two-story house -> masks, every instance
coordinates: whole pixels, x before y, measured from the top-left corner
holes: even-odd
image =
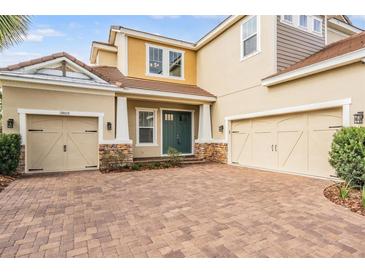
[[[236,165],[328,178],[334,174],[328,163],[328,154],[333,134],[339,127],[352,125],[361,122],[365,104],[364,86],[365,33],[353,26],[347,16],[296,15],[258,16],[231,16],[195,43],[188,42],[118,26],[111,26],[108,42],[92,42],[89,66],[66,53],[59,53],[0,69],[0,78],[3,94],[3,131],[21,133],[23,145],[24,172],[42,172],[93,169],[112,169],[141,158],[166,157],[171,146],[183,154]]]

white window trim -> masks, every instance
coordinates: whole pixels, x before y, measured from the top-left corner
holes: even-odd
[[[142,108],[136,107],[136,146],[143,147],[158,146],[157,139],[157,109],[155,108]],[[139,140],[139,112],[153,112],[154,114],[153,133],[153,143],[140,143]]]
[[[261,51],[261,29],[260,18],[262,18],[258,15],[250,15],[251,16],[247,16],[242,22],[240,28],[240,60],[241,62],[250,58],[260,53]],[[257,40],[257,46],[256,51],[248,55],[244,56],[243,49],[243,25],[252,18],[254,17],[256,16],[257,32],[256,30]]]
[[[307,17],[307,27],[304,27],[300,25],[300,15],[292,15],[292,17],[293,21],[291,22],[284,19],[284,15],[281,15],[280,17],[280,21],[283,23],[293,27],[297,28],[301,30],[312,34],[321,37],[323,37],[323,27],[324,29],[323,23],[323,19],[317,16],[306,15]],[[321,32],[314,31],[314,20],[316,20],[320,21],[321,27]]]
[[[163,47],[158,45],[147,43],[146,44],[146,76],[152,77],[165,78],[179,80],[185,80],[184,74],[185,62],[185,51],[173,48]],[[163,54],[162,67],[162,74],[158,74],[150,73],[149,68],[149,61],[150,63],[149,54],[149,48],[151,47],[161,49],[162,49]],[[169,73],[169,53],[170,51],[177,52],[182,54],[181,71],[181,75],[180,77],[174,76],[170,76]]]

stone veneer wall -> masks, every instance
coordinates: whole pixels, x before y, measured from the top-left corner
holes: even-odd
[[[132,144],[99,144],[99,169],[102,171],[107,171],[116,170],[121,168],[132,163],[133,161],[133,148]]]
[[[16,172],[20,174],[24,174],[25,172],[25,147],[23,144],[21,147],[20,153],[20,157],[18,165]]]
[[[217,162],[222,163],[227,163],[228,147],[227,143],[195,143],[195,156],[199,158],[203,158],[209,161]]]

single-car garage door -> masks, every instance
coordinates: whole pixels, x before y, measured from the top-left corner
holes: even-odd
[[[329,177],[335,173],[328,162],[328,155],[334,132],[342,127],[342,109],[338,108],[307,112],[266,117],[236,121],[232,121],[231,138],[231,159],[232,163],[248,166],[291,172],[324,177]]]
[[[41,171],[45,172],[56,171],[62,171],[81,170],[97,168],[98,162],[98,147],[97,118],[83,117],[52,116],[42,115],[29,115],[27,118],[27,167],[28,171]]]

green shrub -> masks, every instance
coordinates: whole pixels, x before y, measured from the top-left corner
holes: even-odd
[[[172,166],[180,166],[181,164],[182,159],[181,157],[181,153],[177,150],[175,148],[169,147],[168,152],[169,162],[171,165]]]
[[[365,184],[362,189],[362,193],[361,197],[362,203],[362,205],[365,209]]]
[[[340,192],[339,195],[341,199],[346,199],[349,195],[350,190],[351,188],[350,183],[346,183],[348,184],[340,184],[339,187]]]
[[[334,137],[329,155],[330,159],[329,160],[330,163],[334,168],[338,176],[355,187],[360,187],[364,185],[365,179],[365,128],[347,127],[349,128],[344,128],[337,132]]]
[[[19,134],[0,134],[0,174],[9,175],[15,172],[18,166],[20,157],[21,147],[21,138]]]
[[[133,163],[131,167],[132,170],[140,170],[141,169],[141,165],[137,163]]]

